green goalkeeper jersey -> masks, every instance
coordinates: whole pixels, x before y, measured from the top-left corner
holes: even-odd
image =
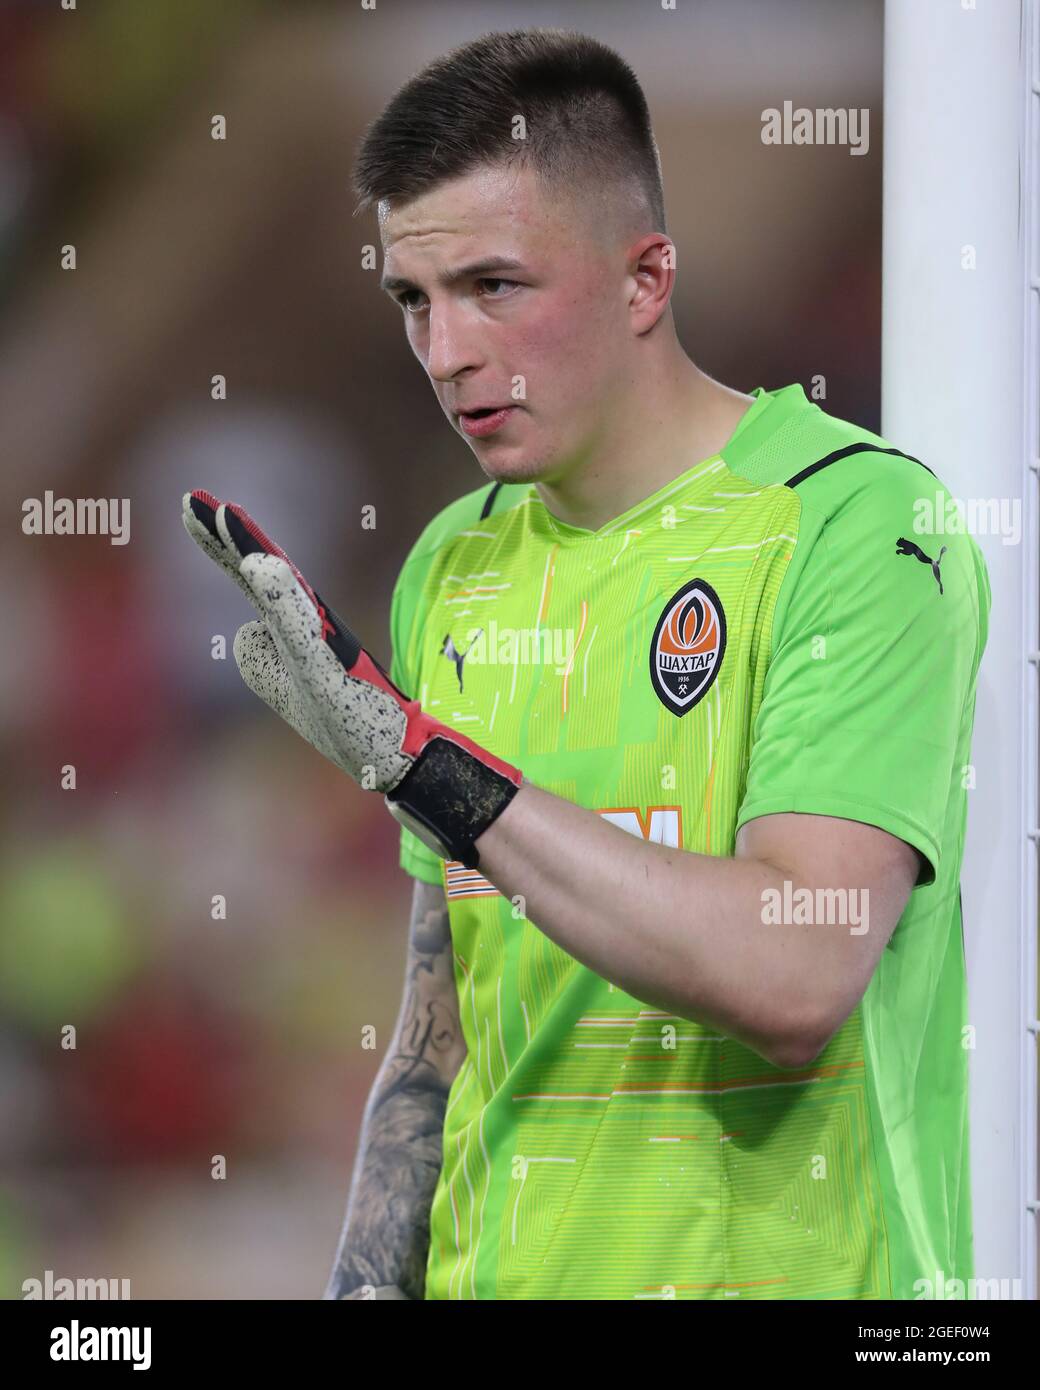
[[[447,1099],[441,1172],[431,1208],[427,1299],[769,1298],[884,1299],[942,1295],[973,1276],[967,1090],[969,1036],[959,890],[977,673],[991,597],[978,545],[954,525],[949,495],[929,469],[869,432],[824,413],[796,384],[772,393],[761,389],[720,455],[701,460],[594,532],[555,519],[533,485],[485,485],[448,506],[427,526],[404,563],[392,600],[393,679],[434,716],[520,768],[527,779],[649,841],[729,857],[743,822],[776,812],[814,813],[871,823],[908,842],[922,855],[918,882],[860,1003],[816,1059],[802,1070],[776,1068],[741,1043],[633,997],[571,958],[479,873],[440,859],[406,829],[401,832],[401,866],[447,892],[465,1059]]]

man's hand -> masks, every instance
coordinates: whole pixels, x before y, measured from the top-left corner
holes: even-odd
[[[245,683],[316,749],[369,790],[381,791],[392,814],[438,854],[477,868],[476,838],[501,814],[521,784],[522,773],[459,733],[422,712],[418,702],[407,698],[282,551],[242,509],[199,489],[184,496],[184,523],[189,534],[250,599],[261,618],[240,628],[234,643],[235,658]]]

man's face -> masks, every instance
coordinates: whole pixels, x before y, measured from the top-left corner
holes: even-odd
[[[487,476],[503,482],[556,481],[593,453],[609,428],[611,403],[624,379],[626,336],[626,279],[623,247],[611,254],[608,237],[589,235],[589,224],[569,201],[550,202],[533,172],[486,166],[445,183],[393,210],[383,210],[384,285],[401,304],[409,343],[426,371],[450,423],[466,439]],[[507,408],[484,424],[464,413],[488,406]]]

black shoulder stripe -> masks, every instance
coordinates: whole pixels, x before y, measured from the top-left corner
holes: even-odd
[[[502,485],[501,481],[493,484],[486,499],[479,518],[481,520],[485,519],[490,513],[497,495]]]
[[[863,443],[848,446],[829,455],[806,467],[786,482],[785,486],[794,487],[815,473],[848,456],[863,452],[881,453],[903,457],[918,464],[935,477],[934,472],[919,460],[896,449],[885,449]]]

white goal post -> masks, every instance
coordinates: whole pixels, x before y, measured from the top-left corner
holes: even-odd
[[[1019,1297],[1037,1298],[1037,1019],[1038,693],[1040,561],[1037,502],[1040,420],[1040,0],[887,0],[885,15],[883,229],[882,432],[906,451],[925,460],[960,499],[1019,500],[1020,536],[978,534],[991,577],[993,604],[988,647],[980,675],[973,749],[976,786],[971,792],[962,884],[970,1005],[976,1045],[971,1055],[973,1199],[977,1279],[1019,1279]]]

